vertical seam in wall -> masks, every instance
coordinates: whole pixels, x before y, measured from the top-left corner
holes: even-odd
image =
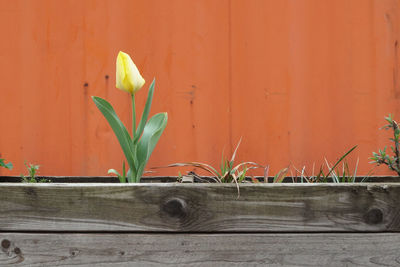
[[[88,163],[89,155],[88,151],[89,141],[88,134],[89,120],[88,116],[89,112],[88,101],[84,96],[83,103],[83,113],[84,111],[83,120],[83,156],[84,160],[80,165],[79,171],[84,173],[86,176],[88,173],[88,169],[89,161]],[[82,38],[83,58],[82,62],[83,66],[83,73],[81,76],[84,80],[80,81],[81,85],[80,89],[87,90],[89,89],[86,87],[82,88],[83,83],[87,81],[87,61],[86,36],[87,29],[86,25],[87,21],[85,15],[87,10],[85,1],[82,4]]]
[[[228,3],[228,56],[228,101],[229,99],[228,107],[229,113],[228,111],[229,131],[229,146],[230,156],[233,152],[232,135],[233,128],[232,130],[232,47],[231,28],[232,30],[231,23],[231,6],[232,0],[229,0]]]

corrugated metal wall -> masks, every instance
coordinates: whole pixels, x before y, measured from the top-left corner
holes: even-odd
[[[273,173],[292,162],[297,168],[321,164],[324,156],[330,161],[334,161],[354,145],[358,145],[351,162],[360,157],[359,173],[367,173],[372,166],[367,163],[371,152],[385,145],[389,132],[377,130],[384,124],[383,116],[391,112],[400,119],[400,80],[398,51],[400,2],[396,0],[201,0],[144,0],[140,1],[106,0],[0,0],[0,111],[1,117],[0,154],[15,164],[14,171],[0,170],[0,174],[18,174],[23,172],[23,161],[40,164],[42,175],[105,175],[109,168],[121,168],[123,155],[111,130],[89,97],[95,95],[107,98],[130,128],[130,100],[127,94],[115,89],[115,60],[118,50],[130,53],[146,80],[148,86],[138,94],[138,107],[143,108],[147,88],[154,76],[157,80],[156,91],[152,112],[168,111],[169,123],[148,165],[158,166],[176,162],[193,160],[218,164],[223,150],[229,156],[241,136],[243,139],[237,159],[269,164]],[[160,170],[157,174],[176,174],[177,170]],[[390,173],[382,166],[377,173]]]

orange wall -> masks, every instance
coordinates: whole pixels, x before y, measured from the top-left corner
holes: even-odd
[[[138,106],[143,108],[147,87],[154,76],[157,80],[152,112],[168,111],[169,123],[147,166],[158,166],[176,162],[194,160],[215,164],[219,163],[222,151],[230,154],[239,138],[244,137],[238,153],[238,161],[253,161],[270,165],[273,173],[292,162],[297,168],[322,163],[323,157],[333,161],[354,145],[359,145],[351,160],[360,157],[359,173],[367,173],[372,166],[368,163],[370,154],[387,143],[388,132],[377,130],[384,124],[383,116],[391,112],[400,120],[400,82],[398,42],[400,35],[400,2],[395,0],[247,0],[140,0],[0,0],[0,112],[1,116],[0,155],[15,164],[14,171],[0,170],[0,174],[21,174],[24,161],[40,164],[42,175],[105,175],[109,168],[121,169],[123,154],[110,128],[89,97],[95,95],[108,98],[129,128],[130,99],[127,94],[115,89],[115,59],[119,49],[131,54],[147,82],[146,88],[138,93]],[[160,170],[157,174],[176,174],[177,170]],[[389,173],[384,166],[377,173]]]

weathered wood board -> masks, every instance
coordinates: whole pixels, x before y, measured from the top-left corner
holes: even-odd
[[[20,266],[151,266],[301,266],[400,266],[400,233],[376,233],[352,234],[346,233],[310,234],[163,234],[56,234],[38,234],[0,233],[0,266],[9,266],[13,264]]]
[[[105,232],[138,232],[142,231],[149,232],[272,232],[365,232],[400,231],[400,184],[393,183],[385,184],[364,183],[360,184],[240,184],[240,199],[235,184],[179,184],[175,183],[139,184],[31,184],[1,183],[0,188],[0,232],[10,231]]]

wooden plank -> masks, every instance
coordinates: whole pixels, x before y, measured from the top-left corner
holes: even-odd
[[[345,234],[341,233],[331,234],[39,234],[3,233],[0,237],[1,246],[0,253],[0,266],[7,266],[18,263],[18,266],[56,266],[60,265],[75,266],[166,266],[285,266],[400,266],[400,234],[387,233],[371,234]]]
[[[308,232],[400,231],[400,184],[317,184],[313,185],[299,184],[240,184],[240,199],[235,184],[179,184],[175,183],[139,184],[31,184],[3,183],[0,187],[0,231],[158,231],[197,232]]]

